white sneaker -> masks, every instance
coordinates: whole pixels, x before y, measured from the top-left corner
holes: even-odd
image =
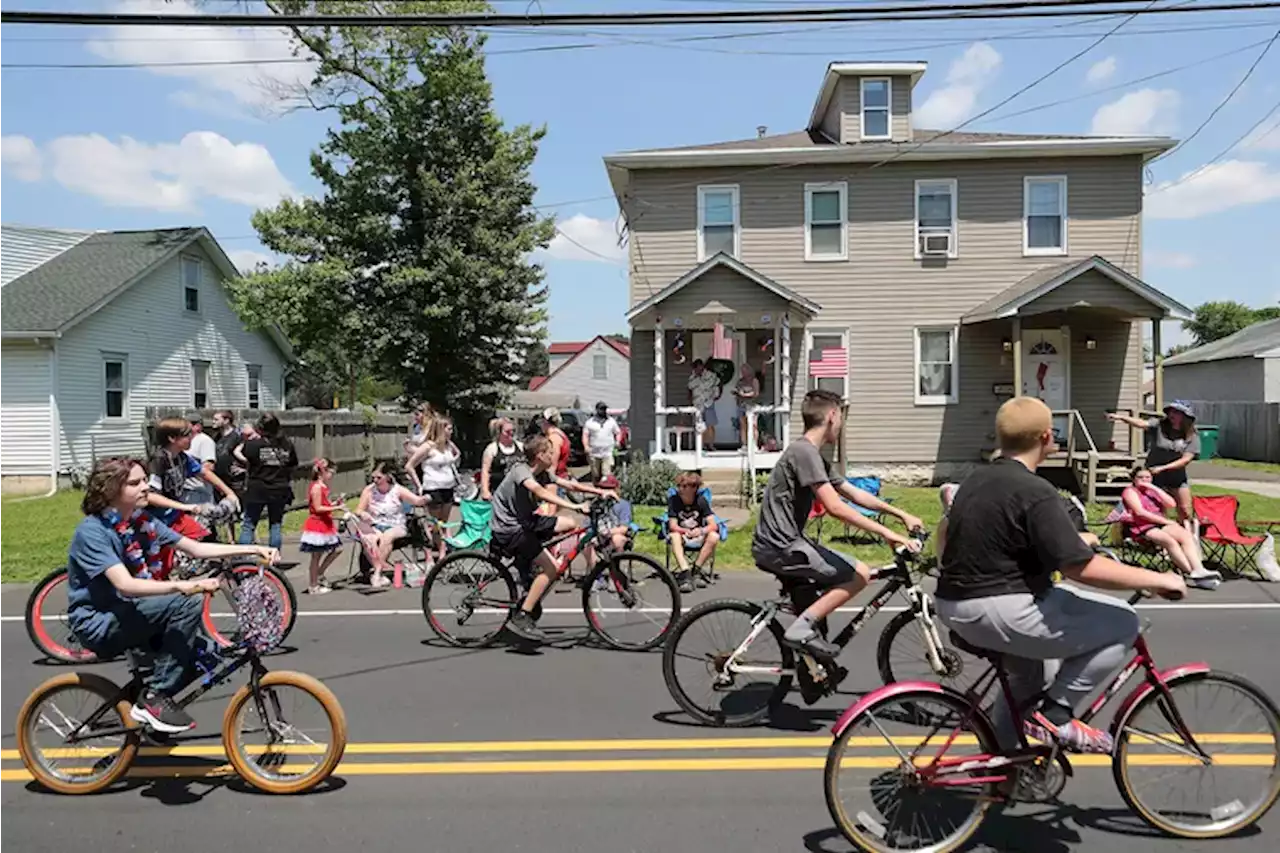
[[[1222,577],[1219,572],[1207,570],[1203,570],[1199,572],[1194,572],[1186,578],[1188,585],[1201,589],[1214,590],[1218,588],[1222,581]]]

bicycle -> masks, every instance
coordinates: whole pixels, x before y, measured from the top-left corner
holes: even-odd
[[[312,676],[292,671],[267,671],[261,657],[282,640],[276,598],[264,575],[243,578],[232,572],[225,577],[241,627],[239,640],[214,659],[198,648],[196,666],[202,673],[175,698],[180,708],[191,704],[243,668],[249,667],[248,683],[233,695],[222,719],[222,740],[230,765],[243,780],[268,793],[290,794],[308,791],[330,776],[345,751],[347,733],[344,711],[332,691]],[[96,673],[74,672],[53,677],[36,688],[21,707],[16,724],[17,746],[23,763],[37,782],[56,793],[80,795],[104,791],[129,771],[144,737],[162,747],[189,739],[150,732],[130,717],[129,711],[144,687],[136,661],[130,654],[131,680],[123,687]],[[284,719],[280,694],[291,687],[321,706],[324,730],[311,733]],[[245,744],[246,735],[263,734],[264,745]],[[53,731],[52,743],[45,748],[36,741],[46,731]],[[80,702],[62,696],[77,693],[86,694]],[[54,765],[67,759],[66,768]]]
[[[839,667],[784,645],[779,613],[797,615],[823,592],[814,582],[780,579],[780,597],[759,603],[740,599],[715,599],[701,603],[689,611],[672,630],[663,654],[663,674],[668,690],[679,706],[697,722],[718,727],[743,727],[761,723],[786,699],[794,677],[802,677],[802,689],[815,691],[804,698],[810,702],[833,693],[843,675]],[[925,663],[928,675],[956,683],[977,664],[970,656],[946,645],[941,636],[930,599],[911,570],[915,555],[899,547],[893,564],[874,570],[872,580],[888,579],[833,640],[842,650],[897,593],[902,593],[909,606],[886,625],[877,645],[877,665],[885,684],[896,682],[909,663]],[[691,630],[695,625],[717,645],[709,652],[696,653],[680,645],[692,646]],[[705,692],[705,705],[695,699],[689,685],[697,675],[711,675],[711,689]],[[746,622],[743,626],[714,631],[713,623],[722,616]],[[687,676],[682,678],[676,667],[682,661],[691,661]],[[923,543],[929,537],[926,531],[914,531],[911,535]],[[907,644],[917,639],[923,650],[907,652]],[[806,670],[801,675],[796,664],[797,653]],[[919,630],[914,636],[905,629],[914,623]],[[764,638],[773,642],[764,650]],[[739,681],[748,682],[737,690]]]
[[[614,553],[609,536],[611,525],[607,502],[598,500],[590,505],[587,524],[548,540],[545,547],[555,555],[560,543],[575,539],[567,554],[557,555],[557,581],[563,578],[573,560],[588,543],[594,543],[599,560],[581,583],[583,609],[593,635],[614,649],[641,652],[659,646],[680,614],[681,597],[674,577],[653,559],[626,549]],[[513,574],[514,558],[508,555],[497,556],[482,550],[454,551],[432,568],[423,587],[422,606],[427,622],[438,637],[452,646],[482,647],[493,644],[524,597]],[[475,624],[478,616],[493,618],[483,626]],[[480,629],[473,635],[462,632],[472,627]],[[535,619],[541,614],[541,602],[534,612]],[[607,598],[614,606],[604,606]],[[630,628],[638,628],[633,637]]]
[[[958,849],[975,833],[992,803],[1054,802],[1073,772],[1070,760],[1057,745],[1033,745],[1023,732],[1022,715],[1036,700],[1016,706],[999,653],[972,646],[953,634],[954,640],[991,665],[965,693],[936,683],[910,682],[886,685],[848,708],[836,724],[823,778],[828,810],[843,835],[860,850],[878,853],[915,849],[944,853]],[[1111,756],[1083,756],[1079,763],[1110,762],[1115,783],[1128,806],[1150,826],[1168,835],[1188,839],[1220,838],[1255,824],[1273,805],[1280,791],[1280,710],[1262,690],[1239,676],[1212,671],[1206,663],[1192,663],[1158,671],[1143,634],[1138,635],[1132,656],[1080,719],[1088,723],[1141,668],[1146,678],[1121,703],[1110,726],[1115,745]],[[1203,686],[1252,702],[1260,731],[1245,733],[1251,710],[1238,702],[1223,723],[1189,721],[1186,711],[1199,711],[1202,703],[1173,695]],[[1199,809],[1168,793],[1170,768],[1190,767],[1203,784],[1205,775],[1214,774],[1208,785],[1218,803]],[[998,683],[1019,735],[1016,748],[1002,749],[982,702],[985,690]],[[1212,772],[1218,768],[1261,769],[1270,776],[1257,796],[1238,795]],[[848,788],[871,791],[870,805],[845,805],[840,773],[868,769],[879,774],[872,782],[853,781]],[[1147,766],[1157,771],[1156,792],[1149,798],[1136,792],[1137,774]],[[917,837],[940,818],[953,828],[938,838]],[[871,746],[875,742],[886,753],[845,757],[851,748]],[[1216,750],[1238,746],[1254,749],[1255,753],[1208,752],[1209,744]],[[931,741],[939,748],[934,755],[922,754]],[[962,746],[961,754],[944,757],[953,746]],[[1150,723],[1138,722],[1147,711],[1154,712]],[[1135,604],[1145,593],[1136,593],[1128,601]],[[942,795],[929,803],[930,794]]]
[[[99,660],[95,654],[81,645],[70,626],[67,602],[68,566],[62,566],[46,574],[32,589],[25,607],[25,623],[28,636],[35,647],[48,658],[67,663],[92,663]],[[265,574],[274,588],[280,604],[282,638],[289,635],[297,619],[297,593],[285,572],[298,563],[284,562],[260,567],[244,558],[235,558],[241,562],[231,570],[244,576]],[[202,621],[204,629],[211,639],[221,647],[229,647],[235,643],[235,622],[214,611],[212,597],[206,597]],[[167,576],[177,580],[195,579],[223,569],[222,560],[198,560],[175,551],[173,567]]]

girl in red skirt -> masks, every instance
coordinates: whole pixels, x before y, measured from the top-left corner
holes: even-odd
[[[340,553],[341,543],[333,513],[343,505],[340,501],[331,501],[329,485],[335,474],[333,464],[327,459],[317,458],[312,465],[312,480],[308,493],[309,515],[303,526],[300,546],[301,550],[310,554],[309,581],[308,593],[319,595],[328,593],[332,590],[323,580],[324,573]]]

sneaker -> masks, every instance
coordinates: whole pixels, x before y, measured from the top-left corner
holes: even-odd
[[[824,660],[834,660],[840,652],[840,647],[822,637],[817,631],[813,631],[801,640],[784,633],[783,643],[791,648],[806,652]]]
[[[675,578],[677,582],[680,593],[693,593],[695,589],[692,577],[692,573],[688,570],[684,570],[676,573]]]
[[[314,595],[323,595],[332,592],[332,588],[322,583],[322,584],[307,588],[306,593]]]
[[[1043,743],[1055,742],[1069,752],[1110,754],[1113,750],[1114,744],[1112,736],[1107,732],[1095,728],[1075,719],[1061,725],[1057,725],[1044,716],[1042,712],[1037,711],[1024,724],[1025,734]]]
[[[195,728],[196,722],[192,717],[174,703],[170,697],[153,690],[146,690],[130,710],[130,718],[159,732],[168,733],[179,733]]]
[[[383,574],[376,574],[371,581],[371,586],[375,588],[383,588],[391,585],[392,581]]]
[[[1203,570],[1199,572],[1192,572],[1186,579],[1187,585],[1202,589],[1213,590],[1219,587],[1222,581],[1222,574],[1216,571],[1207,570]]]
[[[518,637],[529,642],[542,643],[547,641],[547,636],[537,626],[533,616],[528,611],[520,610],[513,615],[507,624],[507,628]]]

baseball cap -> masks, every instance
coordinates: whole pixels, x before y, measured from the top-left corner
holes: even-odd
[[[596,483],[597,486],[604,489],[615,489],[619,487],[619,482],[617,478],[611,474],[603,477]]]
[[[202,424],[204,423],[202,414],[198,411],[191,411],[186,414],[185,419],[188,423],[195,424]]]

